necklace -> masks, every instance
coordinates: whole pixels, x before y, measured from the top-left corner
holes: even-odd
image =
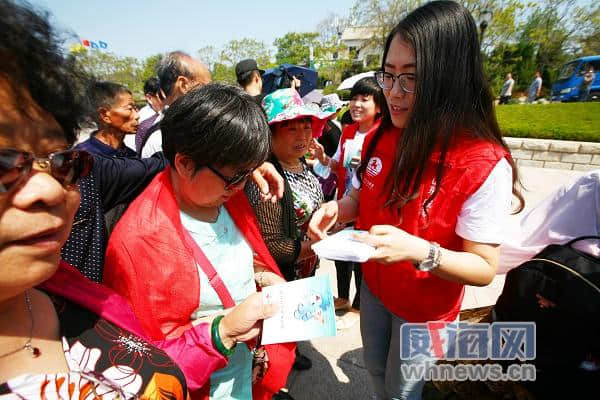
[[[32,346],[32,337],[34,326],[34,321],[32,309],[31,300],[29,294],[29,292],[25,292],[25,303],[31,322],[30,326],[29,337],[26,343],[21,347],[7,353],[0,355],[0,359],[1,358],[17,353],[23,350],[30,352],[32,358],[40,357],[41,353],[38,347]]]

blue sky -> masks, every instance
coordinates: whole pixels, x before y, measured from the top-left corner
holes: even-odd
[[[312,0],[292,1],[258,0],[250,1],[152,0],[30,0],[32,4],[39,6],[51,13],[53,23],[60,28],[72,31],[81,38],[108,43],[110,51],[122,56],[131,56],[142,58],[154,54],[178,49],[192,53],[205,46],[212,45],[219,48],[230,40],[248,37],[263,41],[268,45],[272,45],[274,39],[292,31],[301,32],[314,31],[319,22],[333,12],[342,15],[347,14],[354,0]]]

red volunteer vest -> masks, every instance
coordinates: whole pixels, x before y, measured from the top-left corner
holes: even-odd
[[[108,243],[103,282],[128,300],[147,337],[154,340],[161,340],[179,337],[183,332],[191,327],[190,316],[198,306],[200,295],[200,281],[192,250],[186,245],[178,207],[170,178],[170,166],[156,176],[148,186],[131,204],[115,228]],[[273,272],[282,276],[262,238],[255,215],[244,192],[240,191],[226,202],[225,206],[236,226],[263,263]],[[286,382],[294,360],[295,343],[266,345],[270,365],[264,378],[253,387],[253,399],[270,399]],[[209,387],[208,383],[202,390],[190,393],[193,400],[206,398]]]
[[[343,131],[340,141],[341,150],[340,157],[337,167],[335,172],[338,178],[337,181],[337,198],[340,199],[342,198],[346,189],[346,169],[343,164],[345,151],[345,144],[347,140],[355,139],[354,138],[358,130],[359,124],[354,122],[353,124],[347,125]],[[373,133],[378,129],[382,119],[377,119],[374,124],[371,128],[366,134],[365,141]],[[367,148],[363,146],[363,149]]]
[[[424,239],[438,242],[443,248],[461,252],[463,239],[455,233],[456,223],[463,204],[484,182],[498,161],[510,155],[501,146],[462,134],[455,139],[446,156],[445,171],[438,194],[427,208],[427,214],[423,210],[423,205],[435,188],[435,176],[440,157],[439,151],[434,151],[424,172],[422,183],[416,198],[408,203],[400,210],[385,205],[389,195],[384,184],[391,170],[398,141],[402,133],[400,129],[392,128],[385,131],[379,141],[364,173],[359,200],[359,218],[357,224],[361,229],[368,229],[374,225],[393,225]],[[365,262],[362,267],[364,279],[372,293],[394,314],[410,322],[421,322],[439,320],[453,321],[459,313],[464,292],[464,285],[442,279],[428,272],[418,271],[411,262],[401,262],[391,265],[384,265],[374,262]],[[371,138],[367,138],[363,148],[366,149]]]

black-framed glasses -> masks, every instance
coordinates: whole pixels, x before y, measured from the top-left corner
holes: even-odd
[[[375,77],[380,87],[385,90],[391,90],[396,80],[398,80],[400,87],[404,93],[415,93],[416,84],[415,73],[402,73],[397,75],[384,71],[378,71],[375,73]]]
[[[238,173],[232,177],[228,177],[224,175],[219,171],[215,168],[209,165],[204,166],[209,169],[225,182],[224,190],[228,190],[244,181],[251,175],[255,168],[252,168]]]
[[[93,159],[91,155],[85,151],[79,150],[69,150],[61,152],[52,153],[47,157],[42,158],[36,157],[31,153],[10,148],[0,148],[0,194],[9,192],[20,185],[30,174],[33,169],[48,173],[61,183],[65,188],[70,188],[76,185],[82,177],[87,176],[93,165]]]

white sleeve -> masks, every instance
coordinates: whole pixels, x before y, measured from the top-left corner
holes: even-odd
[[[335,161],[338,162],[340,161],[342,145],[341,140],[340,138],[340,143],[339,141],[335,154],[330,158]]]
[[[561,244],[580,236],[600,235],[600,169],[581,176],[575,180],[557,189],[530,209],[526,213],[511,216],[506,241],[500,246],[500,255],[498,267],[498,273],[505,273],[537,254],[545,247],[550,244]],[[582,241],[579,249],[600,258],[600,249],[596,241]]]
[[[140,123],[145,120],[153,116],[153,115],[157,113],[148,105],[147,105],[143,107],[138,111],[139,119]]]
[[[361,182],[359,180],[357,176],[357,172],[358,168],[356,168],[353,173],[352,180],[352,187],[357,190],[360,190],[361,186]]]
[[[504,242],[505,227],[510,216],[512,195],[512,168],[504,157],[496,165],[480,188],[465,201],[459,215],[455,231],[460,237],[474,242],[496,244]]]
[[[153,132],[147,140],[142,150],[141,154],[141,158],[146,158],[150,157],[157,152],[162,151],[162,135],[160,130],[156,130],[158,131]]]

